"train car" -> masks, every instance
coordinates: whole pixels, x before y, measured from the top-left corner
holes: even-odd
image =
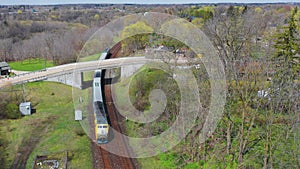
[[[97,143],[99,144],[103,144],[108,143],[109,129],[109,125],[108,123],[106,110],[102,91],[102,86],[103,70],[100,69],[95,71],[93,81],[93,99],[94,117],[95,137]],[[99,59],[99,60],[103,60],[106,59],[107,53],[108,52],[103,52]]]
[[[98,144],[104,144],[108,142],[109,125],[108,124],[107,115],[104,103],[104,99],[103,99],[101,83],[102,74],[102,70],[96,70],[95,73],[93,83],[93,100],[94,116],[95,136],[96,140]]]
[[[98,144],[104,144],[108,142],[109,125],[107,119],[106,113],[103,102],[96,101],[98,102],[94,102],[94,108],[95,126],[95,137]]]
[[[96,70],[94,74],[93,83],[93,102],[97,102],[98,101],[103,102],[103,99],[101,86],[102,70]]]
[[[105,60],[106,59],[108,55],[109,49],[105,49],[105,51],[101,53],[101,54],[98,60]]]

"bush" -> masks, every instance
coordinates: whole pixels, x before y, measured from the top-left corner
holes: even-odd
[[[84,130],[80,127],[79,127],[74,130],[77,135],[80,136],[84,136],[85,134]]]
[[[21,117],[21,115],[19,111],[19,109],[17,105],[13,103],[10,103],[6,105],[6,109],[5,114],[8,119],[16,119]]]
[[[16,119],[21,117],[21,115],[19,111],[19,104],[22,99],[22,95],[20,95],[20,92],[13,92],[14,89],[12,88],[10,89],[12,90],[9,95],[8,92],[0,92],[0,108],[1,106],[0,113],[0,119]]]

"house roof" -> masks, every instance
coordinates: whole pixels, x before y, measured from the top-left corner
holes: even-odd
[[[5,62],[0,62],[0,67],[9,67],[9,65]]]
[[[2,71],[3,70],[9,70],[11,68],[9,67],[0,67]]]
[[[31,102],[23,102],[22,104],[21,102],[19,106],[21,107],[26,106],[30,106],[31,104]]]

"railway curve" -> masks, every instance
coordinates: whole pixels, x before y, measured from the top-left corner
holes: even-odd
[[[107,169],[134,169],[139,168],[136,159],[132,158],[122,157],[111,153],[105,150],[107,145],[104,144],[100,145],[96,144],[95,142],[91,141],[91,145],[93,161],[93,168],[96,169],[102,168]],[[113,101],[111,94],[111,89],[110,84],[106,84],[104,87],[104,93],[106,108],[111,127],[112,127],[119,132],[123,132],[125,127],[121,125],[124,120],[125,120],[118,112],[114,106]],[[126,145],[123,137],[118,138],[118,136],[113,138],[116,143],[114,146],[117,146],[119,150],[123,152],[128,154],[128,152],[130,148]],[[108,58],[117,58],[119,51],[120,53],[121,47],[121,43],[117,43],[115,46],[110,49],[109,53]],[[92,124],[94,123],[89,123]]]

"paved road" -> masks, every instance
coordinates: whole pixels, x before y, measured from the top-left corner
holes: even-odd
[[[92,71],[98,69],[107,69],[131,65],[139,65],[147,63],[149,61],[153,61],[153,59],[149,59],[144,57],[124,57],[120,58],[116,58],[104,60],[100,60],[84,62],[80,62],[62,65],[45,69],[45,70],[30,72],[18,75],[13,77],[2,79],[0,79],[0,89],[4,87],[9,85],[13,85],[30,82],[42,80],[46,80],[48,78],[55,77],[75,72],[83,72]],[[175,65],[180,66],[177,64],[181,64],[192,63],[193,61],[192,62],[185,60],[168,60],[167,62],[170,63],[175,63]],[[164,60],[158,59],[154,59],[156,61],[166,62]]]
[[[88,71],[92,71],[98,69],[107,69],[111,68],[120,67],[124,65],[142,64],[146,63],[147,59],[144,57],[122,57],[124,58],[120,58],[104,60],[98,61],[80,62],[68,64],[63,65],[50,68],[47,69],[42,71],[38,71],[21,74],[17,76],[12,77],[3,79],[0,79],[0,88],[2,88],[6,86],[11,84],[13,85],[18,84],[35,81],[42,80],[44,80],[50,77],[54,77],[62,75],[67,73],[71,73],[75,71],[82,72]]]
[[[17,75],[28,73],[30,72],[28,71],[20,71],[16,70],[12,70],[10,71]]]

